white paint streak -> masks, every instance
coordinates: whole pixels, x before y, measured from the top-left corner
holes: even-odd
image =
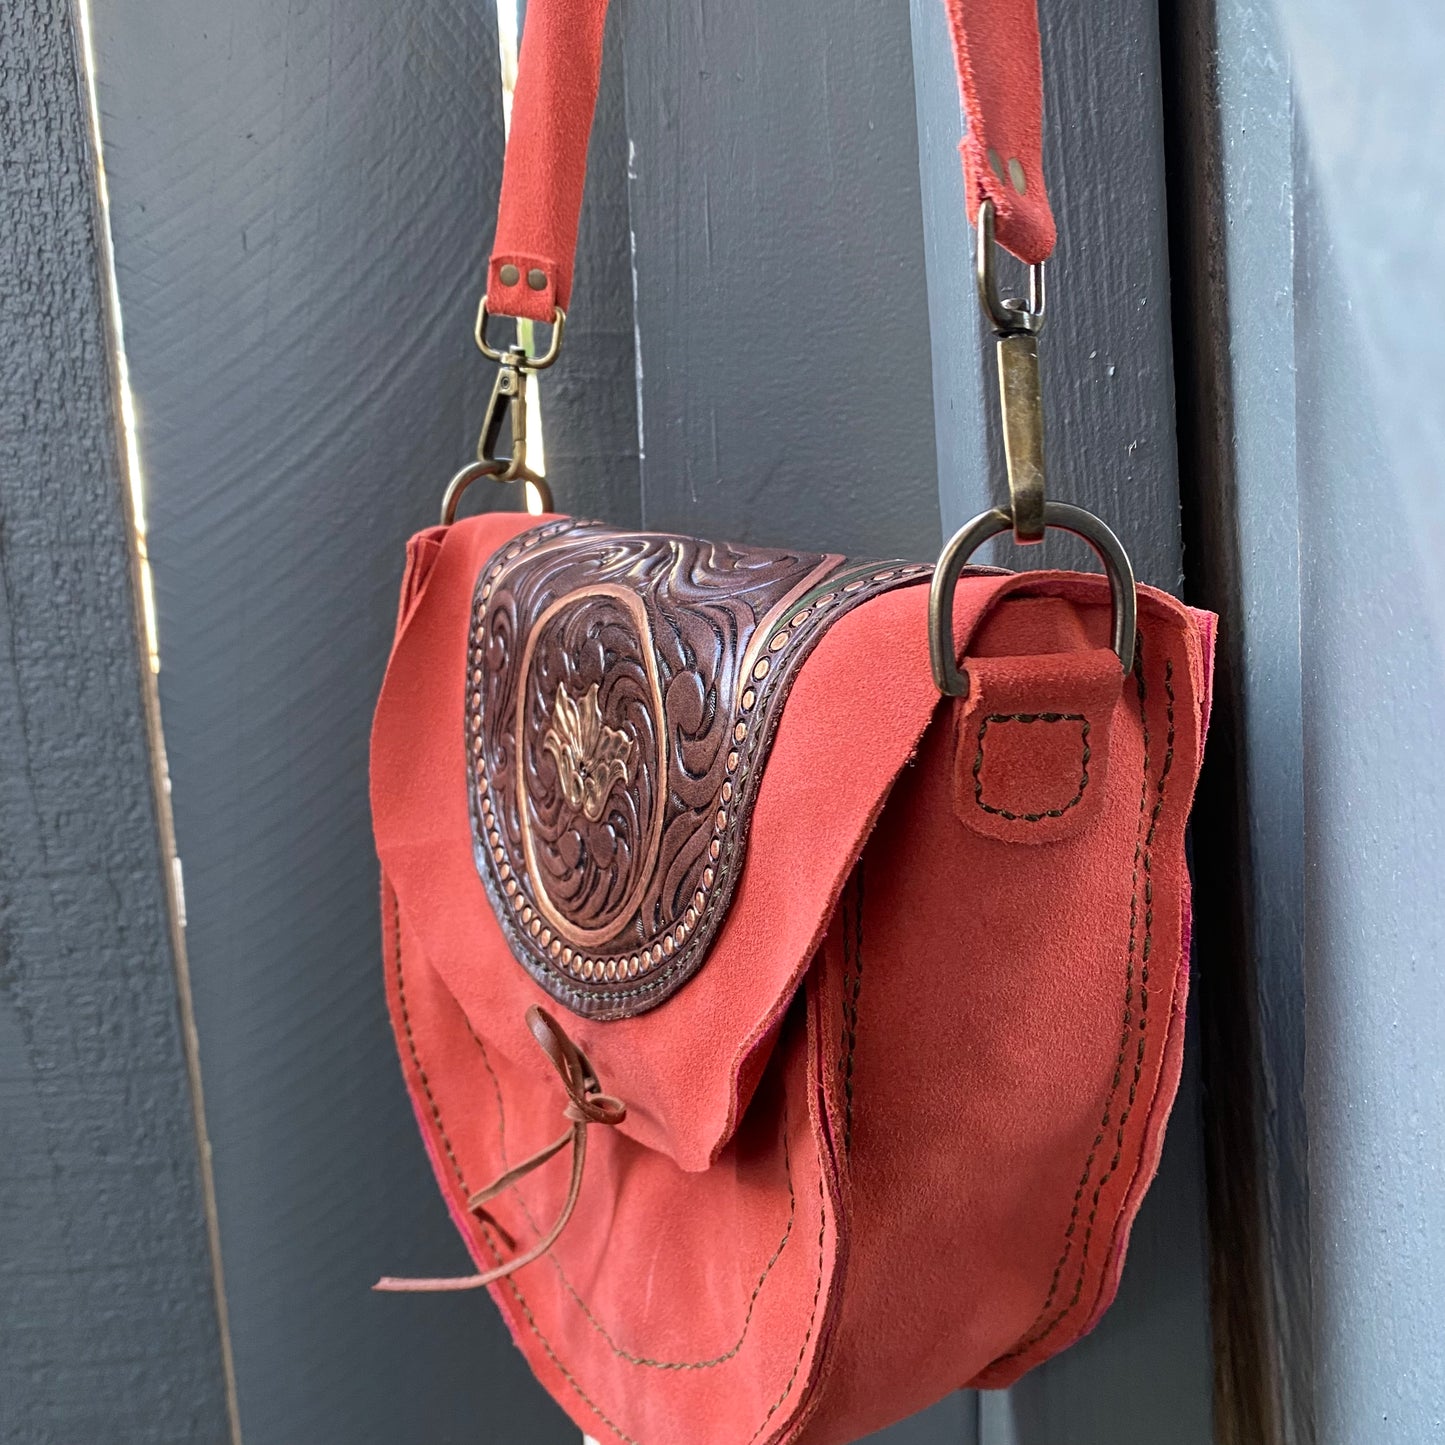
[[[644,420],[644,386],[643,349],[638,306],[639,282],[637,232],[629,224],[629,259],[632,288],[632,305],[634,340],[634,376],[636,397],[637,437],[639,475],[641,479],[646,459],[646,438]],[[627,179],[630,184],[638,179],[636,144],[629,137],[628,148]],[[640,522],[645,528],[647,509],[647,494],[645,479],[639,490]]]
[[[148,660],[152,672],[158,672],[160,667],[153,579],[147,549],[143,473],[139,451],[137,410],[132,390],[116,276],[109,192],[102,148],[89,0],[79,0],[77,10],[82,50],[82,58],[100,223],[99,227],[104,274],[103,287],[106,295],[124,447],[126,478],[129,487]]]
[[[99,235],[115,387],[120,415],[133,547],[135,583],[139,592],[140,619],[149,667],[142,689],[151,758],[153,797],[162,856],[170,861],[167,892],[179,1016],[196,1141],[231,1445],[242,1445],[234,1356],[222,1260],[219,1220],[185,936],[185,910],[181,863],[176,849],[170,778],[156,680],[160,664],[153,579],[147,551],[143,475],[139,448],[137,414],[131,385],[115,261],[111,212],[100,122],[90,0],[77,0],[76,8],[97,201]]]
[[[509,139],[515,89],[517,80],[521,19],[518,0],[496,0],[504,137]],[[546,476],[546,463],[540,379],[536,372],[527,372],[525,380],[526,393],[525,432],[523,439],[528,464],[541,478]],[[527,512],[539,516],[544,510],[541,492],[530,481],[524,483]],[[531,355],[535,355],[534,325],[531,321],[517,320],[518,340]]]

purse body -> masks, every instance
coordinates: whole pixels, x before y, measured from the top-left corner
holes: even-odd
[[[1093,575],[973,571],[959,582],[952,619],[969,695],[941,699],[929,670],[926,568],[620,533],[572,520],[489,515],[412,540],[395,645],[373,728],[372,796],[382,875],[387,989],[403,1069],[441,1189],[479,1270],[491,1270],[538,1239],[569,1202],[566,1164],[544,1163],[477,1207],[476,1194],[555,1136],[568,1101],[525,1024],[529,1007],[553,1009],[625,1119],[591,1130],[571,1221],[546,1254],[490,1285],[515,1339],[542,1381],[587,1435],[636,1445],[851,1441],[964,1385],[1003,1386],[1089,1329],[1114,1295],[1132,1218],[1155,1167],[1179,1074],[1189,935],[1184,832],[1207,720],[1212,619],[1141,587],[1138,653],[1126,671],[1110,649],[1110,589]]]

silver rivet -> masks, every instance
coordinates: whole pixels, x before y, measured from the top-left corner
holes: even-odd
[[[527,281],[530,288],[536,291],[544,290],[547,285],[547,277],[545,271],[534,267],[527,273]]]
[[[1014,188],[1019,195],[1024,195],[1026,191],[1026,176],[1022,164],[1016,156],[1008,161],[1009,176]]]
[[[518,266],[511,264],[505,264],[499,270],[498,276],[501,283],[506,286],[515,286],[520,279],[520,272]]]
[[[1005,181],[1005,175],[1002,160],[996,149],[990,147],[987,152],[988,163],[999,181]]]

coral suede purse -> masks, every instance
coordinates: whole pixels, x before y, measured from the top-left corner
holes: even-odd
[[[587,1435],[625,1445],[832,1445],[888,1424],[962,1385],[1004,1386],[1091,1328],[1114,1294],[1132,1221],[1155,1168],[1180,1069],[1190,930],[1184,833],[1208,718],[1212,619],[1134,581],[1119,543],[1091,514],[1044,499],[1036,340],[1053,222],[1043,184],[1039,47],[1033,0],[948,0],[969,123],[964,165],[979,224],[980,287],[997,330],[1012,501],[965,526],[934,567],[627,532],[554,514],[454,517],[457,497],[478,476],[543,483],[525,467],[524,382],[562,343],[606,0],[530,0],[479,343],[501,365],[478,461],[453,480],[442,524],[411,540],[395,641],[373,726],[372,803],[382,874],[386,981],[403,1070],[438,1180],[477,1269],[459,1280],[383,1280],[381,1289],[489,1288],[537,1376]],[[969,568],[972,550],[997,531],[1033,541],[1062,525],[1093,544],[1108,575]],[[555,323],[548,355],[491,347],[489,312]],[[1036,268],[1029,302],[998,300],[995,243]],[[513,455],[496,455],[504,412],[513,413]]]

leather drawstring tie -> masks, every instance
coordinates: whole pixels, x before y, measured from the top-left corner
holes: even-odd
[[[495,1229],[509,1249],[516,1247],[512,1238],[484,1206],[569,1145],[573,1146],[571,1178],[566,1200],[554,1225],[531,1249],[485,1272],[468,1276],[436,1278],[382,1278],[372,1287],[379,1291],[449,1291],[482,1288],[537,1260],[551,1248],[567,1224],[579,1199],[585,1163],[589,1124],[618,1125],[628,1112],[624,1102],[603,1092],[588,1059],[549,1013],[534,1004],[527,1011],[525,1022],[561,1077],[568,1099],[563,1112],[570,1126],[558,1139],[506,1171],[467,1199],[468,1209]]]

